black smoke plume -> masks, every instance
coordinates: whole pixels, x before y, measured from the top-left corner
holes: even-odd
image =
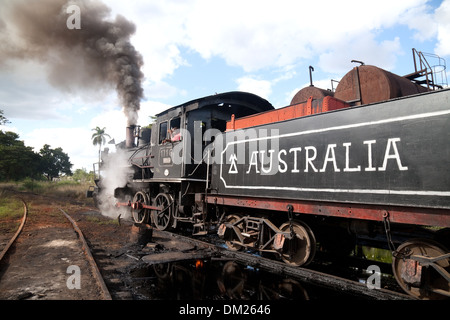
[[[110,19],[111,10],[104,4],[97,0],[41,0],[37,1],[23,0],[2,0],[0,6],[0,67],[5,67],[10,60],[16,59],[33,60],[41,62],[48,71],[48,81],[57,88],[70,92],[87,89],[96,91],[115,88],[128,120],[129,125],[136,124],[140,101],[143,97],[143,91],[142,87],[143,75],[141,68],[143,64],[143,58],[130,42],[130,38],[136,31],[135,25],[119,14],[114,19]],[[69,29],[66,23],[72,14],[66,9],[73,4],[80,8],[80,15],[81,29]]]

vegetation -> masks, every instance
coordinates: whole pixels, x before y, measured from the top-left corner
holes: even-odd
[[[86,198],[86,192],[89,186],[93,185],[93,181],[89,179],[85,180],[74,180],[73,177],[65,177],[58,181],[49,181],[45,179],[41,180],[36,180],[29,178],[20,181],[0,182],[0,189],[10,189],[25,192],[31,192],[36,194],[54,197],[61,199],[80,201],[88,205],[93,205],[93,201],[92,198]],[[89,176],[92,174],[85,173],[83,175]]]
[[[13,197],[3,197],[0,191],[0,234],[4,235],[6,234],[15,232],[18,228],[20,224],[23,213],[23,204],[20,200]]]
[[[13,132],[4,132],[0,129],[0,180],[4,181],[7,180],[19,180],[28,177],[36,177],[42,174],[41,156],[33,151],[33,148],[25,146],[23,141],[19,141],[19,135]]]
[[[71,169],[72,165],[67,154],[63,152],[62,148],[51,149],[49,145],[46,143],[40,151],[41,159],[41,169],[43,173],[47,178],[50,182],[54,178],[58,177],[62,174],[68,175],[68,176],[72,175]]]
[[[101,146],[104,144],[106,144],[106,137],[110,138],[110,137],[105,131],[106,128],[105,127],[101,129],[101,128],[97,126],[97,127],[91,130],[95,131],[92,136],[92,141],[94,146],[98,145],[99,147],[99,164],[101,161]]]
[[[52,149],[49,144],[45,144],[39,153],[34,152],[32,147],[25,146],[24,142],[19,139],[19,135],[13,132],[4,132],[0,129],[0,181],[18,181],[28,178],[40,180],[43,175],[49,180],[64,175],[68,176],[72,175],[71,168],[73,166],[70,162],[69,156],[60,148]],[[0,111],[0,126],[10,122],[5,118],[1,109]]]
[[[78,169],[72,172],[69,156],[60,148],[52,148],[47,143],[40,149],[39,153],[35,152],[32,147],[25,146],[24,142],[19,139],[19,135],[13,132],[5,132],[0,129],[0,217],[8,212],[15,212],[18,206],[20,213],[22,206],[20,201],[12,199],[5,199],[2,195],[2,189],[10,189],[29,192],[73,200],[82,201],[89,205],[93,204],[92,199],[86,199],[86,191],[88,187],[94,184],[94,173],[85,171],[87,169]],[[93,138],[97,143],[104,144],[106,134],[103,129],[99,129]],[[4,125],[11,122],[3,115],[3,110],[0,110],[0,125]]]
[[[370,260],[391,264],[392,262],[392,254],[389,250],[371,247],[366,246],[362,246],[361,248],[361,252],[363,256]]]
[[[23,204],[19,199],[8,197],[0,197],[0,220],[1,218],[10,217],[21,217],[23,214]]]
[[[99,217],[93,216],[89,216],[91,217],[87,217],[86,220],[92,223],[95,223],[101,225],[119,225],[119,221],[116,219],[100,219]]]

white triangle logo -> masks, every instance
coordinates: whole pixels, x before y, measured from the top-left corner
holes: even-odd
[[[234,154],[233,153],[230,157],[231,165],[228,173],[231,174],[237,174],[238,172],[236,164],[237,158],[238,157]]]

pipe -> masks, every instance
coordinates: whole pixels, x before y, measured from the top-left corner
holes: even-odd
[[[309,66],[310,81],[310,85],[311,87],[315,86],[313,85],[312,76],[312,71],[314,71],[314,68],[311,66]]]

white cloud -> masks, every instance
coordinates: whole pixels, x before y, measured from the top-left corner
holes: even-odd
[[[368,33],[363,36],[352,39],[348,39],[338,44],[327,52],[320,55],[319,60],[319,67],[323,70],[325,70],[330,73],[337,73],[337,74],[346,72],[356,65],[351,62],[353,60],[363,61],[366,64],[374,65],[386,69],[394,68],[397,57],[397,55],[402,53],[400,42],[398,37],[391,41],[387,40],[379,43],[374,39],[374,34]]]
[[[445,0],[437,10],[436,9],[435,18],[438,24],[437,35],[438,43],[435,49],[436,53],[441,56],[450,55],[450,0]]]
[[[126,2],[115,0],[106,1],[113,9],[113,13],[120,13],[137,24],[137,31],[132,41],[145,58],[144,74],[151,82],[158,82],[173,74],[176,69],[189,63],[182,56],[182,49],[195,51],[205,59],[216,56],[224,59],[229,65],[241,67],[247,72],[253,72],[268,68],[281,68],[315,56],[320,53],[332,51],[339,43],[343,47],[349,42],[355,46],[359,38],[364,45],[364,38],[367,34],[373,41],[377,42],[373,35],[378,30],[389,28],[399,23],[404,24],[415,30],[417,36],[423,39],[434,34],[434,27],[428,22],[432,20],[429,7],[423,4],[423,0],[381,0],[362,3],[358,0],[326,1],[269,0],[225,1],[198,0],[176,1],[154,1],[142,0],[134,1],[132,6]],[[382,50],[393,51],[381,43],[376,43],[370,47]]]
[[[113,90],[106,91],[100,90],[81,90],[77,92],[63,92],[52,87],[47,81],[45,66],[33,61],[11,61],[0,67],[0,108],[4,110],[10,120],[18,119],[39,120],[57,120],[70,122],[72,117],[71,111],[76,111],[79,113],[85,113],[90,110],[98,108],[98,104],[110,104],[116,99],[116,92]],[[72,109],[77,107],[77,111]]]
[[[172,106],[162,103],[155,101],[146,101],[142,103],[141,104],[141,108],[139,114],[139,125],[144,126],[148,125],[150,120],[149,116],[153,116],[171,107],[173,107]]]
[[[185,95],[186,91],[175,87],[164,81],[153,82],[149,81],[145,81],[144,86],[143,85],[145,92],[146,98],[155,99],[165,99],[173,97],[177,95]]]
[[[269,96],[272,91],[272,86],[270,81],[264,80],[259,80],[252,77],[243,77],[236,80],[236,81],[238,85],[238,90],[240,91],[249,92],[257,95],[263,98],[268,99]]]
[[[438,22],[434,18],[431,7],[426,3],[421,3],[414,7],[408,8],[399,18],[399,22],[408,26],[410,30],[414,30],[413,38],[419,41],[423,41],[435,36],[436,35]]]
[[[418,41],[422,42],[428,40],[436,38],[437,42],[435,50],[435,53],[441,56],[450,55],[450,0],[443,0],[439,7],[433,12],[433,8],[429,5],[430,0],[407,9],[399,18],[399,23],[407,25],[410,29],[414,31],[413,38]]]
[[[65,116],[58,112],[58,107],[64,107],[64,94],[57,92],[53,95],[48,95],[47,93],[54,90],[50,85],[46,83],[44,68],[37,63],[25,62],[22,63],[12,62],[7,66],[2,66],[0,77],[0,105],[7,115],[9,119],[17,118],[28,119],[43,119],[62,118]]]
[[[203,58],[208,59],[214,56],[222,57],[230,65],[242,67],[246,72],[252,72],[269,67],[282,67],[312,57],[317,53],[333,49],[337,44],[355,40],[382,28],[388,28],[400,21],[407,23],[423,16],[428,8],[419,0],[392,1],[388,0],[372,1],[363,5],[357,0],[304,2],[287,0],[273,1],[244,1],[232,0],[227,1],[193,0],[184,2],[140,3],[149,15],[143,24],[139,23],[135,43],[146,52],[145,57],[149,61],[148,76],[162,79],[165,75],[169,75],[178,67],[186,63],[180,55],[179,48],[185,47],[200,53]],[[432,30],[424,33],[422,37],[434,34]],[[389,50],[380,43],[378,50]],[[429,21],[430,15],[419,21]]]
[[[112,16],[118,14],[122,15],[137,25],[136,33],[132,38],[132,42],[144,58],[143,72],[147,80],[156,83],[169,76],[179,67],[188,64],[181,55],[180,48],[184,41],[185,33],[183,26],[191,8],[192,1],[175,1],[177,2],[161,1],[133,0],[132,5],[130,2],[118,0],[106,0],[105,3],[112,8]]]

